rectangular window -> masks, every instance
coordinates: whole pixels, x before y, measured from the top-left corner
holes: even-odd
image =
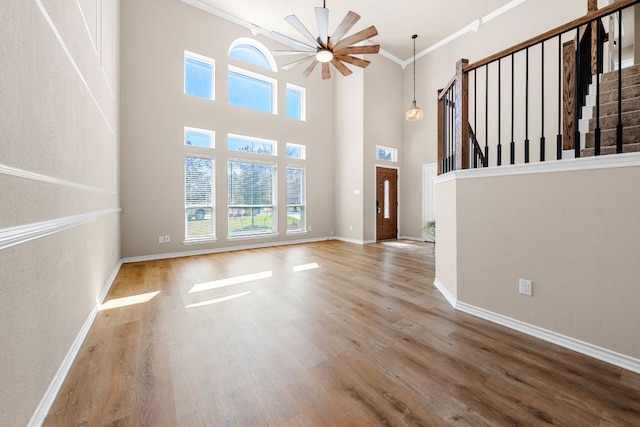
[[[277,114],[277,80],[236,67],[229,65],[228,78],[228,104],[274,114]]]
[[[207,148],[215,148],[215,131],[186,127],[184,129],[184,144],[187,146],[191,146]]]
[[[306,148],[304,145],[300,145],[291,143],[287,143],[286,146],[286,155],[288,158],[305,160],[306,156]]]
[[[287,215],[287,232],[302,232],[306,231],[305,192],[305,169],[302,167],[289,166],[286,170],[286,185]]]
[[[376,146],[376,160],[380,160],[393,162],[397,162],[397,149],[381,146]]]
[[[288,118],[290,118],[303,121],[306,120],[306,93],[305,89],[291,84],[287,84],[286,93],[286,114]]]
[[[207,99],[214,99],[214,60],[191,52],[185,51],[184,80],[184,93],[190,95]]]
[[[228,150],[249,153],[260,154],[272,156],[276,156],[276,141],[230,134],[228,134],[227,145]]]
[[[215,238],[214,179],[214,164],[212,158],[190,157],[185,157],[185,240],[211,239]]]
[[[275,221],[276,199],[275,193],[276,165],[270,164],[239,161],[228,161],[228,233],[230,237],[251,236],[269,234],[275,234],[277,230]]]

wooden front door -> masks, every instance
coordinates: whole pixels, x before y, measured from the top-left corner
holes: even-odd
[[[397,228],[397,170],[393,169],[378,167],[376,170],[376,189],[376,239],[380,240],[397,239]]]

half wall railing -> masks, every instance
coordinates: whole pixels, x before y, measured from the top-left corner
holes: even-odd
[[[589,0],[589,12],[584,16],[496,54],[471,64],[463,59],[457,62],[455,75],[445,87],[438,91],[438,174],[455,170],[523,163],[634,151],[639,140],[634,140],[636,132],[624,132],[640,123],[640,94],[624,88],[629,72],[623,73],[623,48],[625,43],[623,25],[624,17],[640,0],[622,0],[596,11],[595,1]],[[637,120],[631,116],[635,107],[626,99],[639,97]],[[629,84],[640,84],[640,76]]]

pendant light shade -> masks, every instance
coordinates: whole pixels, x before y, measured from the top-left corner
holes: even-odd
[[[405,115],[406,121],[417,121],[423,119],[423,110],[419,107],[417,105],[415,97],[415,63],[416,59],[415,46],[415,41],[418,35],[413,35],[412,37],[414,44],[413,67],[413,101],[411,107],[406,111]]]

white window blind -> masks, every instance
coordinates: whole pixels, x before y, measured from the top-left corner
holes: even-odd
[[[215,238],[214,179],[214,165],[213,160],[209,158],[193,157],[185,157],[185,240],[193,240],[211,238]]]
[[[276,166],[271,164],[237,161],[228,161],[228,207],[229,211],[228,232],[229,236],[246,236],[275,233],[277,229],[275,221],[275,188]]]
[[[306,231],[305,193],[305,168],[291,166],[286,168],[286,180],[287,184],[286,188],[287,212],[287,232],[299,232]]]

